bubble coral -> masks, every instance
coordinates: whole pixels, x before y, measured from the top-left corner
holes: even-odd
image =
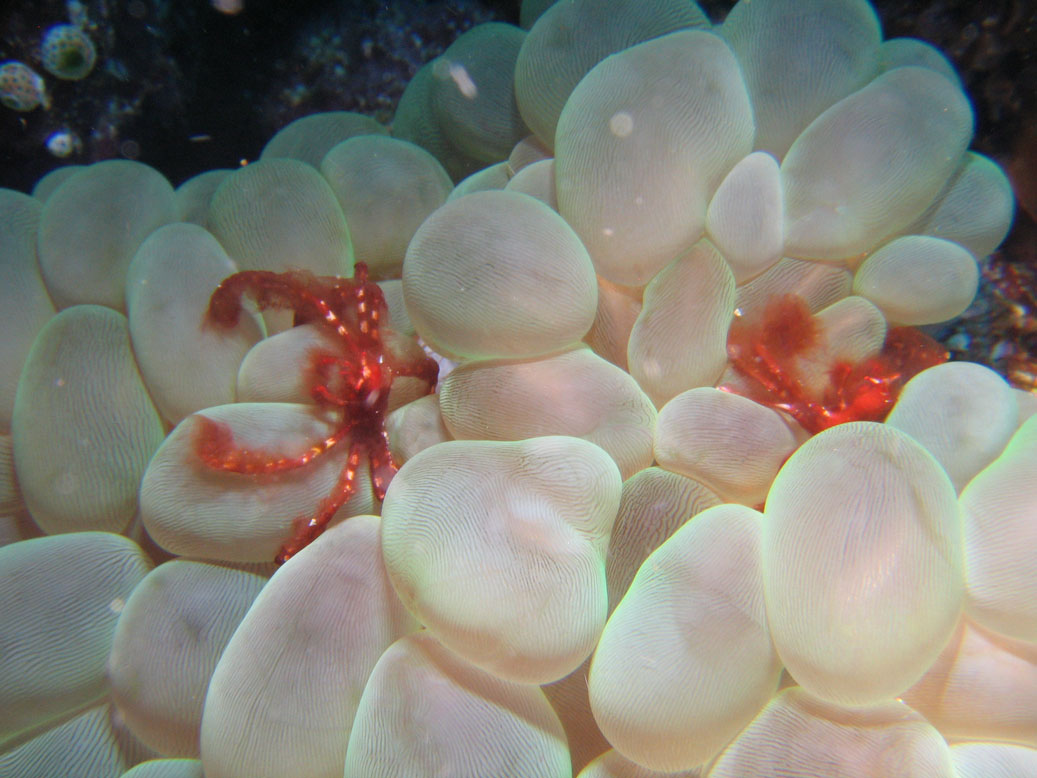
[[[14,412],[14,466],[3,469],[4,507],[22,498],[51,533],[73,528],[78,514],[123,525],[139,495],[141,521],[122,530],[180,556],[136,583],[115,633],[94,584],[69,594],[44,559],[33,599],[64,615],[83,598],[106,617],[75,656],[87,682],[56,688],[32,677],[46,721],[16,700],[25,760],[67,736],[51,717],[85,705],[94,730],[115,709],[139,738],[169,753],[198,753],[209,778],[279,775],[644,776],[661,769],[699,778],[787,775],[936,776],[1028,763],[1037,747],[1037,574],[1034,567],[1037,402],[982,366],[943,362],[943,350],[906,327],[958,314],[975,293],[976,261],[999,244],[1012,220],[1012,192],[996,163],[970,151],[971,108],[946,60],[919,42],[882,41],[876,14],[864,0],[751,0],[714,28],[693,7],[694,30],[643,18],[646,35],[629,36],[629,5],[586,0],[563,4],[576,21],[554,28],[563,11],[544,13],[529,32],[475,29],[447,59],[418,72],[398,113],[395,136],[335,137],[366,123],[327,116],[285,132],[260,162],[186,183],[175,195],[158,173],[127,163],[99,163],[41,185],[42,209],[12,199],[4,241],[32,291],[32,259],[60,312],[14,300],[33,320],[3,375],[21,374]],[[407,365],[427,364],[412,335],[458,366],[428,395],[434,377],[401,375],[392,401],[349,418],[348,402],[385,402],[376,351],[359,330],[392,319]],[[290,519],[321,513],[330,527],[263,583],[234,568],[295,549]],[[50,460],[68,473],[96,473],[90,513],[47,491]],[[54,650],[54,634],[31,622],[10,640],[18,656]],[[393,216],[403,169],[435,184]],[[24,570],[34,539],[0,550],[0,573]],[[396,275],[405,238],[401,278],[365,279],[356,257],[385,257],[382,274]],[[513,84],[523,113],[548,137],[519,142]],[[75,436],[85,429],[105,443],[102,463]],[[483,166],[448,195],[439,164],[454,176]],[[60,379],[77,379],[76,403],[61,406]],[[594,56],[574,32],[594,20]],[[173,427],[156,450],[155,418]],[[242,295],[283,309],[252,312]],[[136,542],[103,534],[136,558]],[[948,746],[949,741],[1003,741],[988,747]]]
[[[94,67],[97,57],[95,47],[89,36],[78,26],[70,24],[51,25],[44,34],[41,45],[41,51],[44,68],[55,77],[65,80],[80,80],[86,77]]]

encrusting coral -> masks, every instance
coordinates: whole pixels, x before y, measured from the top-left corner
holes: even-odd
[[[173,189],[160,173],[134,161],[98,162],[41,185],[37,198],[0,191],[0,292],[9,329],[0,366],[0,523],[0,640],[8,682],[0,685],[0,775],[24,776],[59,758],[67,775],[205,775],[209,778],[419,776],[547,778],[672,775],[693,777],[1037,775],[1037,401],[983,366],[954,362],[915,327],[957,316],[976,295],[977,262],[1006,236],[1013,193],[996,163],[970,151],[972,109],[947,60],[921,41],[882,40],[877,17],[865,0],[741,0],[718,27],[687,0],[575,0],[529,11],[531,30],[494,24],[472,30],[414,77],[391,130],[345,112],[306,117],[278,133],[258,160],[236,171],[209,171]]]

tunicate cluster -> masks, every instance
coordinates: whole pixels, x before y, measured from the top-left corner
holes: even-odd
[[[41,45],[41,52],[44,68],[55,77],[65,80],[80,80],[88,75],[93,68],[96,61],[96,50],[89,36],[79,27],[73,24],[59,24],[48,28],[43,37]]]
[[[93,68],[97,57],[96,50],[90,38],[82,28],[74,24],[58,24],[50,27],[46,30],[41,41],[40,52],[44,69],[55,77],[66,80],[79,80],[87,76]],[[31,111],[38,107],[50,108],[50,101],[43,78],[27,65],[17,61],[9,61],[0,65],[0,103],[13,110],[21,112]],[[69,154],[73,145],[71,139],[65,140],[58,137],[60,133],[54,133],[48,141],[48,148],[55,156],[63,157]]]
[[[31,111],[41,105],[47,106],[48,100],[44,82],[38,74],[22,62],[9,61],[0,65],[0,103],[13,110],[23,112]]]
[[[883,40],[875,11],[863,0],[741,0],[718,27],[687,0],[526,2],[528,31],[500,23],[475,27],[414,77],[391,130],[344,111],[306,117],[279,131],[256,162],[172,185],[156,169],[121,159],[51,174],[30,195],[0,190],[0,540],[0,774],[215,778],[413,776],[548,778],[812,776],[1037,776],[1037,400],[982,366],[931,359],[940,349],[909,328],[958,315],[975,296],[979,262],[1008,232],[1014,199],[998,164],[971,151],[972,110],[948,61],[921,41]],[[357,319],[408,349],[427,348],[442,366],[436,393],[419,397],[411,375],[391,385],[384,431],[398,469],[380,503],[364,459],[353,459],[315,403],[314,374],[328,397],[354,374],[322,363],[323,329],[349,307],[307,298],[308,322],[276,308],[278,294],[316,295],[325,276],[351,276],[363,262],[385,298],[356,298]],[[240,270],[275,275],[292,268],[298,290],[266,286],[226,328],[207,315],[213,290]],[[271,560],[346,478],[359,485],[323,533],[274,572]],[[251,463],[254,469],[213,468],[202,455]]]

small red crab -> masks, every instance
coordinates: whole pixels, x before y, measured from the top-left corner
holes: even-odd
[[[281,565],[323,532],[333,515],[357,491],[357,472],[363,456],[367,456],[373,492],[381,501],[397,468],[390,453],[384,424],[393,378],[404,376],[417,378],[425,384],[426,393],[434,390],[439,366],[412,340],[382,328],[387,308],[380,286],[368,280],[366,265],[357,263],[354,278],[318,277],[304,271],[243,271],[226,278],[212,294],[204,323],[225,328],[234,327],[242,311],[242,296],[252,297],[260,309],[284,309],[294,311],[296,325],[313,324],[324,330],[330,349],[314,349],[309,355],[307,382],[309,393],[321,412],[335,421],[335,430],[326,438],[316,441],[303,454],[294,457],[263,450],[249,450],[236,445],[229,426],[202,416],[196,432],[195,451],[203,463],[213,469],[258,477],[302,468],[348,439],[349,450],[345,465],[331,494],[321,501],[314,514],[296,519],[294,535],[282,545],[274,561]]]
[[[852,421],[881,421],[887,416],[905,383],[920,371],[947,360],[948,353],[938,342],[909,326],[889,329],[882,349],[877,355],[855,364],[838,360],[828,369],[828,386],[817,397],[807,390],[797,368],[797,359],[819,347],[822,336],[820,326],[801,297],[788,295],[771,301],[757,320],[736,319],[729,332],[728,355],[732,366],[746,383],[740,387],[720,386],[722,390],[740,393],[762,404],[789,413],[804,429],[813,434],[832,426]]]

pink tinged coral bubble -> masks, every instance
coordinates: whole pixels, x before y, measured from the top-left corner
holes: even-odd
[[[950,637],[961,610],[964,586],[961,517],[952,483],[934,458],[907,435],[886,425],[855,421],[825,430],[801,445],[778,474],[767,498],[763,546],[764,576],[768,616],[777,651],[793,677],[813,694],[838,704],[867,705],[900,694],[926,671]]]
[[[133,735],[164,756],[199,757],[199,734],[206,691],[217,661],[247,610],[267,580],[263,576],[229,567],[182,559],[169,561],[149,573],[126,601],[116,599],[121,613],[106,667],[113,701]]]
[[[624,479],[652,464],[652,435],[656,419],[655,408],[630,375],[582,346],[551,357],[522,361],[478,361],[459,366],[443,381],[439,395],[443,419],[452,436],[459,439],[515,440],[555,434],[580,437],[600,446],[614,458]]]
[[[463,661],[444,647],[427,631],[415,632],[399,640],[387,649],[375,666],[361,698],[347,748],[344,775],[348,778],[392,778],[396,776],[450,776],[454,778],[570,778],[572,771],[564,730],[541,690],[532,685],[506,682]]]
[[[1037,748],[1037,644],[1012,639],[985,629],[966,617],[962,619],[956,631],[937,659],[921,679],[902,696],[903,701],[920,713],[949,740],[995,740],[1017,742]]]
[[[1037,778],[1037,750],[1016,744],[989,742],[985,743],[959,743],[951,746],[950,751],[957,778]]]
[[[201,756],[206,776],[213,778],[322,778],[341,774],[355,714],[369,676],[380,656],[393,642],[416,627],[389,586],[381,554],[378,517],[368,515],[355,517],[329,530],[287,562],[263,588],[227,644],[211,677],[201,722]]]
[[[972,479],[962,492],[960,500],[965,525],[966,595],[966,611],[980,625],[1019,640],[1037,641],[1037,557],[1033,550],[1037,541],[1037,480],[1033,477],[1037,468],[1037,418],[1032,417],[1016,431],[999,457]]]
[[[798,445],[796,435],[778,413],[749,399],[710,387],[701,387],[679,394],[660,410],[655,443],[655,458],[662,468],[687,476],[705,485],[728,501],[752,506],[762,503],[780,467]]]
[[[621,485],[618,467],[604,450],[579,438],[551,436],[515,442],[451,441],[426,449],[405,464],[391,484],[383,506],[383,548],[390,577],[403,602],[448,648],[498,677],[525,683],[548,683],[568,674],[589,656],[604,624],[607,604],[604,565],[609,533],[618,508]]]
[[[626,757],[655,770],[686,770],[710,760],[755,716],[777,689],[781,668],[768,632],[759,554],[762,515],[745,506],[722,505],[708,509],[684,525],[648,557],[609,620],[594,655],[589,678],[590,703],[599,726],[612,745]]]
[[[905,432],[925,447],[942,464],[959,494],[976,474],[989,465],[1000,455],[1019,424],[1019,406],[1008,383],[998,374],[986,367],[968,362],[949,362],[926,369],[907,382],[900,397],[885,422]]]

